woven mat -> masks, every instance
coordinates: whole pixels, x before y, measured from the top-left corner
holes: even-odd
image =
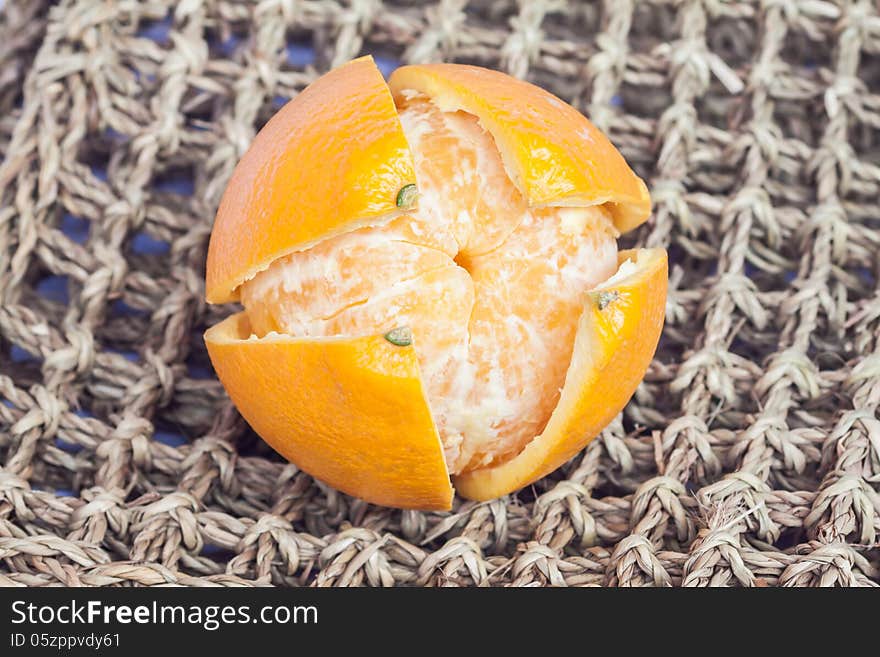
[[[664,0],[588,3],[443,0],[435,3],[313,0],[151,0],[5,1],[0,25],[0,584],[46,585],[181,584],[371,585],[878,585],[880,581],[880,259],[880,15],[873,2]],[[623,414],[565,468],[514,496],[481,505],[457,499],[453,513],[404,512],[371,506],[329,489],[271,453],[238,416],[211,370],[200,334],[231,311],[203,303],[205,251],[214,212],[231,171],[258,128],[278,107],[322,72],[365,51],[378,55],[384,67],[432,59],[478,63],[528,78],[573,103],[605,130],[651,187],[656,209],[651,221],[623,243],[667,247],[671,265],[666,329],[647,378]]]

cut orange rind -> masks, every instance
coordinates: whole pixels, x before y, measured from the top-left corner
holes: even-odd
[[[238,313],[209,329],[204,336],[214,368],[240,412],[259,435],[282,456],[337,489],[378,504],[409,508],[450,508],[452,489],[444,460],[442,447],[425,398],[413,346],[382,337],[304,339],[275,334],[253,338],[246,314]]]

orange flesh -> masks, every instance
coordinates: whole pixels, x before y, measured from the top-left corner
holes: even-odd
[[[616,232],[607,209],[600,207],[531,209],[506,173],[494,141],[471,114],[443,112],[423,96],[411,96],[400,101],[400,119],[414,156],[419,195],[417,207],[384,225],[360,229],[324,240],[309,249],[280,258],[241,287],[241,297],[254,332],[260,336],[273,331],[296,336],[368,336],[403,326],[411,327],[427,398],[444,447],[449,473],[457,474],[503,462],[518,454],[544,427],[557,403],[571,357],[577,324],[588,291],[612,275],[617,268]]]

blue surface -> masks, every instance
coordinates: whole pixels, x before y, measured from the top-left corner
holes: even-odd
[[[240,41],[235,35],[230,35],[228,38],[221,42],[215,42],[220,51],[227,57],[230,58],[234,55]]]
[[[31,483],[31,490],[41,492],[49,492],[53,493],[56,497],[76,497],[75,493],[70,489],[62,488],[51,490],[37,484]]]
[[[731,353],[742,354],[750,354],[753,350],[753,346],[750,344],[744,341],[737,334],[731,342],[729,349]]]
[[[158,191],[168,193],[172,193],[190,196],[194,193],[194,182],[190,176],[181,176],[173,178],[163,179],[154,182],[153,188]]]
[[[31,362],[40,362],[42,359],[31,354],[16,344],[12,344],[10,351],[10,357],[12,361],[16,363]]]
[[[123,356],[127,360],[133,362],[137,362],[141,359],[137,352],[129,350],[123,350],[111,348],[105,348],[105,351]]]
[[[109,140],[114,142],[123,143],[129,140],[128,136],[124,134],[119,132],[112,128],[106,128],[104,132],[104,137]]]
[[[133,252],[144,255],[155,255],[168,253],[169,249],[168,243],[156,239],[142,231],[136,233],[131,243]]]
[[[156,430],[153,435],[153,439],[168,446],[175,447],[179,447],[188,443],[189,441],[183,436],[176,433],[165,431],[160,431]]]
[[[46,277],[39,281],[36,288],[37,293],[42,297],[50,301],[64,305],[69,304],[68,279],[66,276],[51,275]]]
[[[400,62],[397,60],[381,56],[374,56],[374,60],[377,66],[384,76],[388,78],[393,71],[400,66]]]
[[[195,379],[213,379],[214,375],[211,368],[200,365],[191,364],[187,363],[187,372],[189,377]]]
[[[93,175],[98,179],[105,182],[108,180],[107,171],[106,165],[100,165],[94,164],[90,167]]]
[[[160,21],[148,22],[142,23],[136,34],[137,37],[150,39],[162,45],[167,45],[169,42],[168,34],[172,24],[172,18],[170,14]]]
[[[82,450],[82,446],[77,444],[70,443],[57,437],[54,442],[57,447],[62,450],[69,453],[75,454]]]
[[[66,212],[61,218],[60,227],[63,233],[70,239],[75,242],[82,244],[87,241],[89,234],[89,222],[82,218],[74,216]]]
[[[141,317],[149,314],[149,311],[139,309],[132,307],[121,300],[115,300],[112,306],[111,310],[114,315],[121,316],[137,316]]]
[[[287,62],[293,66],[302,68],[315,63],[315,52],[310,46],[293,43],[286,46]]]

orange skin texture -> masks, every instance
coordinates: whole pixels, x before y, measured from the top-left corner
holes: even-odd
[[[239,411],[265,441],[304,470],[344,492],[378,504],[403,508],[450,509],[453,493],[441,443],[424,390],[416,356],[418,345],[395,347],[381,336],[296,338],[272,333],[258,338],[242,312],[209,329],[204,338],[217,374]],[[287,105],[268,123],[237,167],[217,214],[208,254],[207,297],[213,304],[237,299],[240,285],[281,257],[358,228],[388,222],[400,214],[395,204],[398,189],[415,181],[413,162],[388,87],[370,58],[360,58],[320,78]],[[651,210],[647,190],[607,139],[577,112],[543,90],[498,73],[454,64],[400,68],[389,81],[400,102],[403,88],[424,92],[443,108],[461,109],[476,115],[493,136],[509,173],[531,205],[606,205],[620,231],[644,222]],[[599,312],[591,294],[577,328],[573,358],[559,401],[544,431],[513,458],[454,478],[459,494],[485,500],[514,491],[550,472],[579,451],[622,409],[637,387],[653,355],[661,332],[666,290],[666,256],[662,251],[629,252],[638,271],[614,283],[615,299]]]
[[[624,159],[603,133],[575,109],[539,87],[496,71],[474,66],[454,64],[426,64],[400,67],[392,73],[388,84],[400,103],[405,89],[425,93],[444,111],[462,110],[478,117],[483,125],[494,137],[508,172],[531,206],[556,205],[591,205],[597,202],[608,202],[617,229],[622,233],[632,229],[645,221],[650,214],[651,200],[644,182],[634,174]]]
[[[245,313],[238,313],[209,329],[205,336],[212,362],[227,391],[253,429],[280,454],[309,473],[320,473],[320,478],[333,487],[374,503],[405,508],[450,508],[453,493],[443,457],[442,447],[423,393],[414,347],[393,345],[381,336],[338,339],[307,339],[281,335],[249,340],[250,327]]]
[[[371,58],[363,56],[320,77],[286,105],[264,126],[236,167],[221,200],[210,239],[206,275],[206,296],[209,303],[224,303],[236,300],[239,285],[283,255],[397,211],[396,198],[399,189],[416,181],[413,160],[388,88]]]

